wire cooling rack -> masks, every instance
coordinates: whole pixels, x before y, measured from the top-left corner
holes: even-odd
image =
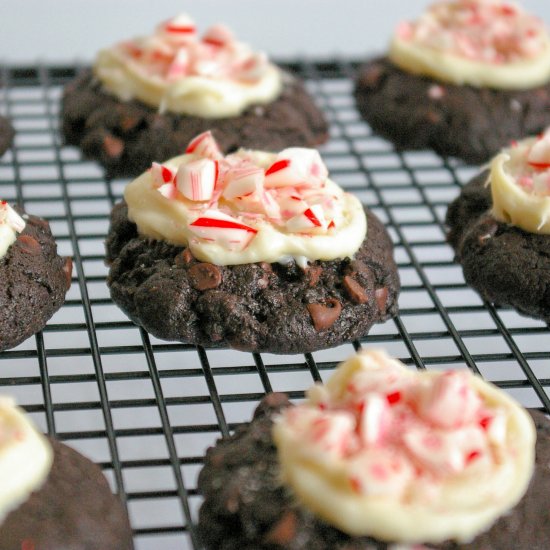
[[[351,79],[357,64],[341,60],[324,63],[303,62],[289,63],[287,67],[302,76],[331,123],[331,139],[322,152],[334,180],[361,198],[386,224],[393,238],[402,284],[399,317],[374,328],[366,339],[312,354],[281,356],[208,349],[157,340],[131,323],[109,299],[103,245],[112,204],[120,199],[127,180],[107,180],[97,164],[83,160],[76,149],[62,146],[57,131],[61,89],[77,72],[76,66],[1,67],[0,109],[11,118],[17,131],[14,147],[0,160],[0,198],[23,204],[27,211],[49,219],[61,254],[74,257],[75,271],[67,302],[43,331],[14,349],[0,354],[0,392],[14,395],[41,427],[99,463],[128,506],[137,550],[199,549],[195,526],[200,499],[195,484],[205,448],[249,418],[260,397],[267,391],[285,391],[298,400],[313,381],[324,379],[337,363],[362,345],[384,347],[407,364],[429,369],[469,367],[508,391],[525,405],[550,412],[550,330],[546,324],[482,302],[476,293],[465,285],[460,267],[453,263],[453,252],[445,241],[444,217],[447,205],[477,169],[425,152],[397,154],[389,144],[373,135],[354,108]]]

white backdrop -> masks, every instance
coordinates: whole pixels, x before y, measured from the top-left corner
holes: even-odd
[[[357,56],[384,49],[393,26],[401,19],[415,17],[430,0],[153,0],[0,0],[0,20],[2,24],[0,35],[0,60],[11,63],[42,61],[58,61],[91,60],[98,49],[126,37],[147,33],[159,21],[181,12],[186,12],[193,16],[200,29],[217,22],[225,22],[231,26],[240,38],[278,57],[324,57],[337,55]],[[522,3],[550,23],[550,2],[538,0],[526,0]]]

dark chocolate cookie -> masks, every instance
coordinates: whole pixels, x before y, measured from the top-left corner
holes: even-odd
[[[13,141],[14,134],[14,130],[9,120],[2,116],[0,116],[0,156],[4,154],[11,145]]]
[[[0,259],[0,330],[0,351],[14,347],[30,336],[43,328],[48,320],[62,305],[71,282],[72,262],[71,258],[62,258],[57,255],[57,247],[47,222],[35,216],[25,216],[26,227],[9,248],[5,256]]]
[[[367,537],[352,537],[331,526],[299,505],[290,490],[281,483],[276,449],[273,443],[271,433],[274,416],[290,403],[284,394],[271,394],[262,400],[250,425],[239,428],[231,437],[220,441],[207,452],[205,465],[199,476],[198,487],[205,499],[200,511],[199,520],[200,533],[207,550],[389,550],[393,546]],[[502,550],[506,548],[541,550],[547,549],[550,538],[550,512],[546,502],[550,487],[550,421],[540,413],[533,411],[538,437],[536,449],[536,469],[527,492],[519,504],[508,514],[499,519],[492,528],[468,544],[445,543],[440,545],[426,545],[425,549],[456,550]]]
[[[465,278],[468,284],[475,288],[485,300],[498,304],[511,306],[524,314],[550,322],[550,235],[529,233],[521,229],[496,220],[490,213],[492,202],[490,188],[485,186],[488,176],[488,171],[484,171],[465,186],[457,199],[450,205],[447,213],[446,222],[450,229],[448,239],[455,251],[457,261],[462,264]]]
[[[364,118],[377,133],[394,143],[397,149],[408,150],[431,148],[440,155],[458,157],[469,163],[477,164],[486,161],[514,139],[539,133],[550,124],[550,82],[544,86],[527,90],[502,90],[453,85],[403,71],[383,57],[372,60],[360,68],[356,79],[355,94],[358,109]]]
[[[65,88],[62,104],[62,131],[67,143],[79,146],[85,155],[100,162],[109,176],[136,176],[149,168],[154,160],[167,159],[183,153],[188,143],[197,135],[210,129],[223,152],[233,151],[240,147],[264,150],[279,150],[292,146],[311,147],[325,142],[328,136],[327,124],[322,113],[297,79],[286,74],[284,88],[280,97],[268,105],[251,106],[240,116],[228,118],[212,119],[167,113],[161,115],[156,110],[137,101],[123,102],[102,90],[102,86],[92,75],[90,71],[86,71]]]
[[[32,494],[23,504],[9,514],[0,526],[0,549],[5,550],[129,550],[133,548],[132,535],[126,511],[120,500],[111,491],[108,484],[99,467],[72,449],[54,440],[50,440],[54,453],[54,459],[50,473],[43,486]]]
[[[374,323],[384,321],[396,314],[399,282],[391,240],[380,221],[369,211],[367,237],[353,260],[315,261],[305,271],[292,262],[288,265],[261,263],[227,266],[218,266],[196,260],[188,249],[139,236],[135,224],[128,220],[126,204],[120,203],[113,210],[111,227],[106,245],[107,261],[112,263],[108,279],[112,298],[132,320],[160,338],[210,346],[230,346],[240,350],[280,353],[306,352],[334,346],[346,341],[364,336]]]

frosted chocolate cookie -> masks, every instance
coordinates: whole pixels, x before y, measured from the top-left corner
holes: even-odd
[[[23,411],[14,405],[13,401],[6,397],[0,397],[0,549],[9,550],[133,550],[132,536],[126,511],[119,499],[112,493],[107,482],[100,469],[85,457],[61,443],[47,438],[38,432]]]
[[[41,330],[49,319],[64,303],[66,293],[71,284],[72,264],[71,258],[63,258],[57,255],[57,247],[47,221],[37,217],[25,214],[21,215],[9,206],[6,201],[0,201],[0,282],[0,351],[14,347],[33,334]]]
[[[4,154],[11,145],[13,141],[14,134],[14,130],[11,124],[7,118],[0,116],[0,156]]]
[[[387,55],[370,61],[359,70],[356,81],[355,95],[358,109],[374,130],[403,150],[430,148],[444,156],[456,156],[470,163],[483,163],[512,140],[540,132],[550,124],[550,38],[543,23],[514,4],[497,0],[478,1],[470,0],[448,0],[433,4],[415,23],[404,22],[397,27]]]
[[[122,42],[99,53],[91,71],[85,72],[65,88],[62,104],[62,131],[68,144],[78,145],[86,156],[98,160],[111,176],[136,176],[150,166],[153,161],[172,157],[181,153],[192,138],[203,131],[212,130],[223,151],[227,152],[242,147],[270,150],[278,150],[290,146],[314,146],[327,140],[328,130],[324,117],[299,81],[270,62],[264,53],[253,52],[249,46],[236,40],[231,31],[223,25],[214,25],[200,37],[193,21],[185,14],[160,24],[153,35]]]
[[[459,197],[449,206],[446,222],[450,229],[448,240],[455,250],[457,261],[462,264],[466,281],[487,301],[514,307],[521,313],[550,322],[550,131],[539,136],[520,141],[505,149],[492,160],[489,170],[485,170],[464,187]]]
[[[329,347],[365,335],[373,323],[381,322],[396,314],[399,283],[391,240],[380,221],[330,179],[317,150],[290,147],[277,154],[243,149],[224,157],[209,132],[194,138],[185,154],[161,164],[153,163],[152,168],[126,187],[125,201],[114,208],[106,249],[111,266],[108,281],[113,300],[138,324],[160,338],[210,346],[229,346],[242,350],[280,353],[303,352]]]
[[[206,549],[379,550],[417,549],[474,550],[501,550],[513,544],[515,549],[545,548],[550,534],[550,518],[545,496],[550,487],[550,423],[545,416],[535,411],[536,430],[531,416],[506,394],[467,371],[414,372],[381,351],[366,351],[340,365],[325,386],[318,385],[309,390],[305,402],[293,407],[284,394],[271,394],[262,400],[251,423],[209,449],[197,485],[205,500],[199,512],[199,529]]]

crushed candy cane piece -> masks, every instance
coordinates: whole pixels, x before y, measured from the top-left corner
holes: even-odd
[[[212,198],[213,193],[217,177],[217,167],[216,162],[206,158],[203,158],[181,165],[178,169],[176,177],[176,187],[183,196],[193,201],[206,201]]]
[[[312,205],[300,214],[289,219],[286,224],[287,229],[292,232],[310,232],[314,230],[321,229],[326,230],[327,224],[322,207],[319,205]]]
[[[180,14],[161,25],[161,29],[171,34],[182,35],[188,35],[196,33],[196,26],[194,21],[186,14]]]
[[[227,199],[232,199],[238,197],[243,197],[256,192],[260,193],[263,189],[264,175],[264,170],[251,164],[232,170],[230,170],[226,176],[226,181],[223,193],[223,197]]]
[[[230,29],[226,26],[222,24],[218,24],[209,28],[203,35],[202,40],[203,42],[216,47],[223,47],[231,43],[235,40],[234,36]]]
[[[176,171],[172,169],[165,165],[154,162],[152,163],[151,172],[154,186],[159,187],[167,183],[173,182],[176,174]]]
[[[241,250],[246,247],[257,232],[255,228],[249,226],[242,223],[238,220],[217,210],[207,210],[189,226],[192,232],[202,239],[212,242],[231,249]]]
[[[26,225],[24,220],[6,201],[2,200],[0,202],[0,224],[6,223],[10,227],[16,232],[21,233],[24,229]]]
[[[202,157],[210,158],[213,160],[218,160],[223,156],[217,143],[213,136],[211,131],[206,131],[195,137],[188,145],[185,152],[188,154],[192,153]]]
[[[174,183],[166,183],[157,188],[157,191],[166,198],[170,200],[174,200],[177,196],[178,195],[178,191]]]

